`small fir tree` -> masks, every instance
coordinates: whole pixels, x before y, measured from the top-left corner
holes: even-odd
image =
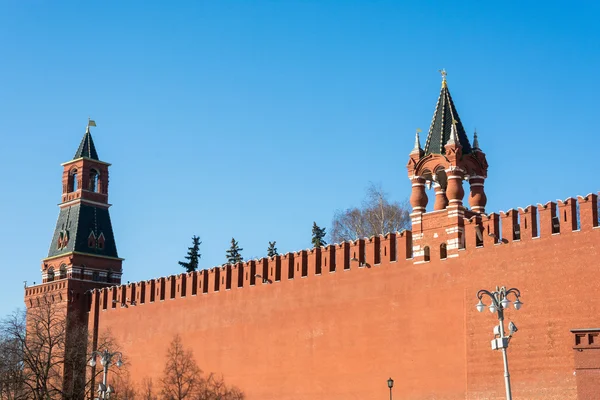
[[[244,250],[238,246],[238,242],[233,238],[232,237],[231,244],[231,248],[226,251],[226,255],[228,263],[231,264],[235,264],[243,261],[243,258],[240,253],[240,252]]]
[[[267,256],[269,257],[273,257],[278,255],[278,252],[276,246],[275,248],[276,242],[276,241],[271,242],[269,241],[268,253]]]
[[[312,245],[315,247],[327,246],[327,242],[324,239],[326,234],[325,230],[327,229],[323,228],[320,228],[314,221],[312,231]]]
[[[188,248],[188,253],[185,259],[189,261],[185,262],[178,262],[180,266],[186,269],[187,272],[192,272],[198,270],[199,259],[201,258],[201,254],[199,252],[199,247],[201,243],[200,238],[196,236],[192,237],[193,242],[193,246]]]

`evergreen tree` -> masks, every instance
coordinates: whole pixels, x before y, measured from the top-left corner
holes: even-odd
[[[239,248],[238,243],[234,238],[232,238],[231,243],[231,247],[226,252],[227,262],[230,264],[235,264],[243,261],[243,257],[241,256],[240,252],[243,251],[243,248]]]
[[[201,258],[201,254],[199,252],[199,247],[201,243],[200,238],[196,236],[192,237],[193,242],[193,246],[188,248],[188,253],[185,259],[189,261],[185,262],[178,262],[182,267],[186,269],[186,272],[192,272],[198,270],[199,259]]]
[[[278,255],[278,252],[276,246],[275,248],[276,241],[271,242],[269,241],[268,253],[267,256],[269,257],[273,257]]]
[[[327,229],[323,228],[320,228],[314,221],[312,231],[312,245],[315,247],[327,246],[327,242],[324,239],[326,234],[325,230]]]

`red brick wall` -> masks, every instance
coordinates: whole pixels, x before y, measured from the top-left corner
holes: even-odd
[[[491,231],[498,235],[498,245],[485,229],[484,246],[476,248],[474,234],[465,229],[465,247],[456,258],[439,259],[439,247],[432,247],[431,262],[417,264],[403,258],[411,235],[395,235],[350,244],[349,252],[342,246],[287,255],[280,258],[199,273],[155,280],[155,301],[150,303],[150,281],[145,282],[145,295],[141,294],[141,283],[107,290],[95,296],[89,321],[101,332],[111,330],[131,363],[132,380],[139,382],[145,377],[160,378],[167,346],[175,334],[181,334],[184,344],[192,348],[202,370],[222,373],[226,381],[241,388],[249,399],[379,399],[388,397],[386,379],[393,376],[395,399],[504,399],[504,386],[501,353],[491,350],[492,327],[498,322],[488,310],[481,314],[476,311],[476,291],[502,285],[520,288],[524,305],[520,311],[510,310],[505,316],[519,327],[508,349],[514,397],[524,399],[577,399],[571,328],[600,325],[600,304],[590,300],[590,294],[600,290],[598,245],[600,237],[594,198],[580,199],[582,230],[573,232],[571,219],[560,218],[561,233],[552,235],[546,228],[539,230],[540,237],[532,239],[532,226],[522,230],[519,242],[499,236],[507,230],[493,222]],[[272,284],[263,284],[260,278],[251,286],[251,270],[264,277],[265,269]],[[111,307],[115,297],[120,305],[123,296],[136,299],[136,305]],[[541,213],[540,225],[547,228],[552,213]],[[288,280],[288,264],[294,265],[294,279]],[[363,256],[367,267],[348,259]],[[243,288],[238,288],[238,274],[242,269]],[[219,275],[219,293],[215,293],[215,276]],[[281,269],[281,282],[275,279],[278,264]],[[334,254],[336,272],[329,271]],[[197,282],[196,295],[192,295],[193,280]],[[322,274],[314,276],[317,264]],[[527,211],[538,215],[534,206]],[[103,297],[108,297],[103,311]]]

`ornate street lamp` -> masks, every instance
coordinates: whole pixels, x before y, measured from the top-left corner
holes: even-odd
[[[392,400],[392,390],[394,382],[394,381],[391,377],[387,380],[387,384],[390,391],[390,400]]]
[[[96,367],[96,358],[99,357],[100,358],[100,362],[103,367],[103,379],[98,388],[99,399],[109,399],[114,390],[110,385],[107,385],[107,380],[108,370],[112,362],[113,357],[118,356],[118,360],[113,364],[120,368],[123,364],[122,359],[122,353],[118,352],[110,353],[107,349],[101,352],[97,351],[92,352],[92,356],[88,364],[92,367]]]
[[[497,313],[498,317],[499,325],[493,328],[495,337],[491,342],[492,350],[502,350],[504,365],[504,372],[506,392],[506,400],[512,400],[512,396],[510,382],[510,376],[508,368],[507,350],[509,342],[515,332],[517,332],[517,328],[511,321],[508,326],[510,334],[505,337],[504,322],[504,311],[508,309],[511,303],[509,296],[515,297],[513,305],[516,310],[520,309],[523,303],[519,300],[521,295],[519,290],[515,288],[506,289],[505,287],[496,287],[495,291],[480,290],[477,294],[479,301],[476,307],[479,312],[482,312],[486,306],[481,299],[487,295],[491,300],[489,307],[490,312]]]

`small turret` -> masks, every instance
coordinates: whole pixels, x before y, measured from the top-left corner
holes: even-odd
[[[420,146],[419,138],[417,133],[413,149],[410,154],[407,169],[412,188],[410,202],[413,209],[411,215],[415,244],[416,261],[421,261],[426,258],[421,250],[428,246],[445,246],[449,257],[457,256],[464,237],[464,217],[483,212],[486,202],[483,184],[487,174],[487,164],[484,153],[480,149],[476,135],[473,148],[470,143],[449,91],[445,70],[441,70],[442,84],[429,130],[424,151]],[[425,212],[428,201],[426,190],[433,186],[435,193],[434,211],[438,212],[434,215]],[[469,202],[472,211],[467,210],[463,205],[464,191],[462,182],[468,178],[471,187]],[[446,234],[428,238],[426,231],[443,225]],[[444,210],[448,210],[447,215],[439,212]]]

